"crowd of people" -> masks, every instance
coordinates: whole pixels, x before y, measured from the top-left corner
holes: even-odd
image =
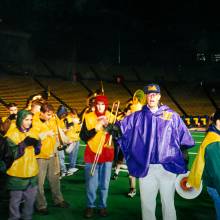
[[[109,102],[103,91],[89,98],[86,107],[80,116],[75,109],[68,110],[66,106],[62,105],[56,110],[49,102],[41,98],[31,99],[26,108],[18,111],[17,105],[13,102],[8,105],[9,115],[1,118],[0,123],[1,140],[0,149],[0,166],[1,184],[5,185],[9,193],[9,220],[17,220],[21,219],[30,220],[35,211],[43,215],[50,214],[44,190],[46,177],[47,178],[55,207],[60,208],[69,208],[69,203],[63,198],[60,182],[63,177],[72,175],[78,170],[76,163],[80,139],[86,143],[84,155],[85,190],[86,196],[84,218],[92,218],[96,213],[97,208],[99,216],[105,217],[109,214],[107,209],[110,179],[117,180],[121,166],[126,165],[128,172],[128,197],[133,198],[136,194],[136,179],[139,179],[142,220],[156,220],[156,197],[160,193],[163,220],[173,220],[177,219],[174,199],[176,175],[188,172],[188,165],[184,155],[187,149],[194,147],[195,143],[187,127],[179,115],[167,106],[160,103],[161,95],[160,86],[154,83],[146,85],[143,90],[139,89],[134,94],[133,99],[129,102],[124,111],[120,112],[119,106],[117,106],[117,116],[109,107]],[[189,187],[197,187],[202,175],[206,175],[208,191],[215,203],[217,215],[219,220],[219,182],[220,178],[217,171],[213,179],[210,170],[216,168],[218,163],[213,161],[214,152],[218,151],[220,130],[219,126],[220,120],[220,114],[218,110],[213,117],[213,122],[210,127],[205,141],[201,146],[200,158],[204,156],[209,163],[201,165],[200,159],[196,159],[189,180]],[[198,164],[205,167],[197,178]],[[210,142],[209,134],[215,132],[215,138]],[[212,145],[214,141],[213,147],[202,147]],[[1,195],[5,191],[1,188]],[[69,162],[66,166],[67,156]]]

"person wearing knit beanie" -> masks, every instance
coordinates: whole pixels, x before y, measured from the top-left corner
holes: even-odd
[[[107,110],[108,106],[108,100],[106,96],[102,95],[95,96],[95,111],[85,114],[85,117],[80,134],[81,139],[86,143],[86,147],[84,155],[85,167],[86,189],[86,194],[87,202],[85,211],[84,216],[86,218],[92,218],[96,212],[94,210],[96,207],[97,191],[99,194],[99,199],[97,204],[98,212],[101,217],[104,217],[108,215],[107,210],[107,205],[108,191],[110,179],[111,174],[112,162],[114,158],[114,147],[109,142],[110,137],[109,133],[104,130],[105,126],[107,126],[111,113]],[[98,160],[95,163],[95,158]]]

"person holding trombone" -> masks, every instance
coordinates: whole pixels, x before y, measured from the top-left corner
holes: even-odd
[[[109,185],[111,174],[112,162],[114,158],[114,148],[112,143],[110,134],[105,131],[104,127],[106,127],[109,122],[114,122],[114,118],[118,116],[113,117],[113,109],[111,112],[107,111],[108,107],[108,101],[107,97],[103,95],[100,95],[95,97],[95,111],[85,114],[84,120],[80,134],[80,138],[86,143],[86,147],[84,155],[85,165],[86,192],[87,206],[84,215],[85,218],[93,218],[96,206],[97,190],[99,187],[99,199],[97,203],[98,207],[98,212],[101,217],[104,217],[108,215],[107,210],[107,201]],[[115,108],[113,104],[112,109]]]

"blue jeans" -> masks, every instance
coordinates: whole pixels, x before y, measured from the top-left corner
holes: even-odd
[[[90,173],[92,165],[91,163],[86,163],[85,166],[86,189],[87,205],[87,207],[91,208],[95,208],[96,206],[96,197],[97,197],[96,193],[98,188],[99,188],[99,193],[98,208],[106,208],[107,206],[107,201],[108,193],[110,178],[111,174],[112,162],[107,162],[103,163],[98,163],[97,165],[93,176],[90,175]]]
[[[69,161],[70,165],[69,163],[69,168],[75,168],[78,154],[79,146],[79,141],[74,142],[75,144],[75,146],[73,150],[69,155]]]
[[[66,173],[67,169],[65,163],[65,155],[64,150],[60,150],[62,151],[58,151],[59,158],[60,164],[60,169],[62,173]]]
[[[219,194],[215,188],[209,187],[207,185],[207,191],[210,196],[214,202],[214,204],[216,212],[216,219],[219,220],[220,220],[220,198]]]

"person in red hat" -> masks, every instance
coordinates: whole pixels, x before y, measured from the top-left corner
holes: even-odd
[[[110,178],[111,174],[112,162],[114,158],[114,147],[109,143],[110,135],[106,132],[104,128],[111,120],[111,112],[107,111],[108,105],[108,101],[107,97],[103,95],[100,95],[95,98],[95,111],[86,114],[80,134],[81,139],[86,142],[86,147],[84,155],[85,165],[86,191],[87,207],[85,211],[84,217],[89,218],[93,217],[96,206],[97,191],[99,187],[99,199],[97,203],[99,211],[99,215],[103,217],[107,216],[107,201],[108,193]],[[95,159],[97,162],[96,164]]]

